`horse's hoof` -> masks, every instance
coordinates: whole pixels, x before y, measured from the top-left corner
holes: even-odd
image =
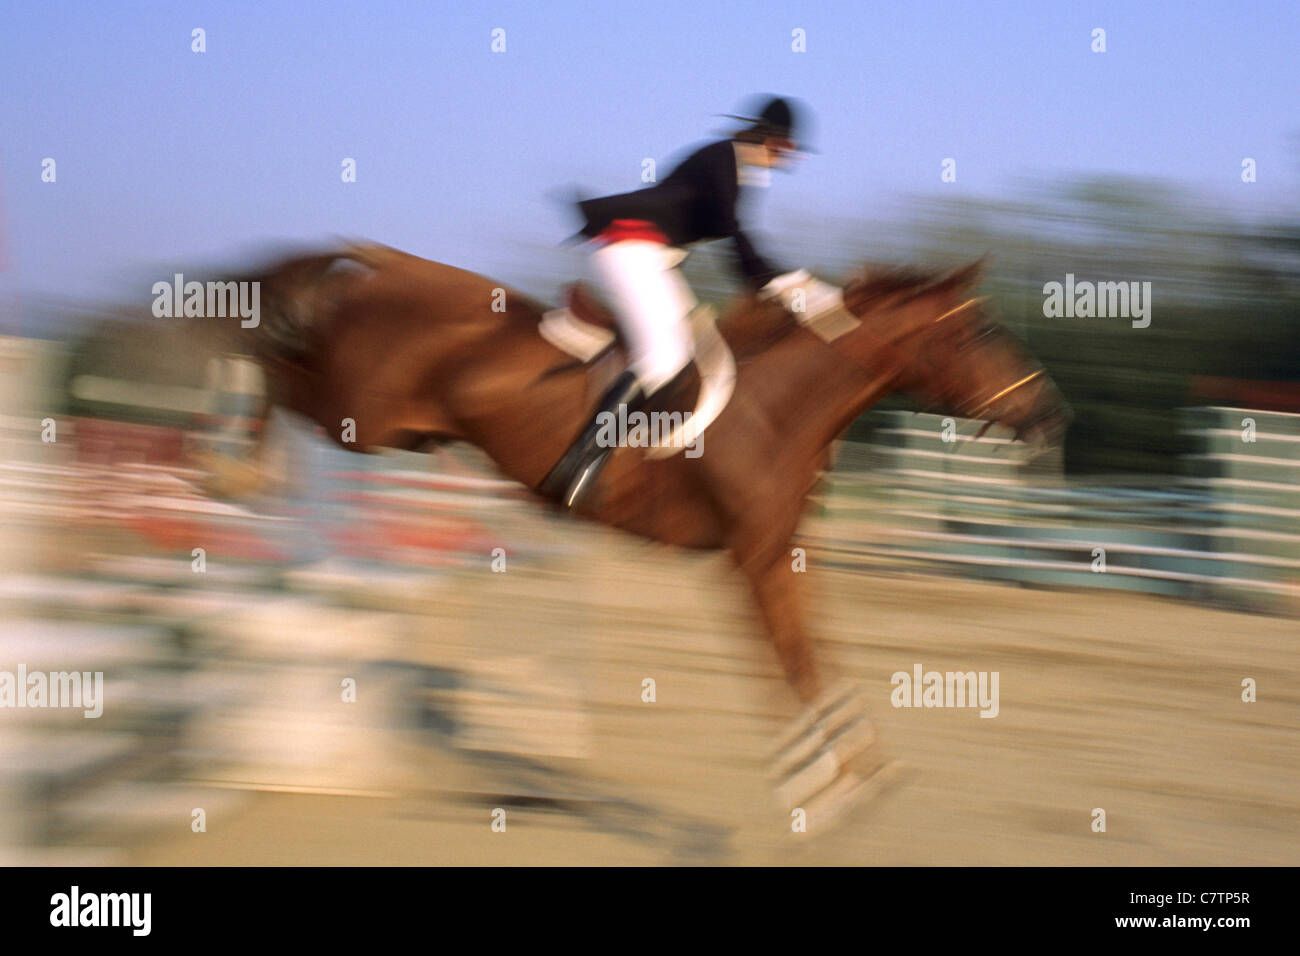
[[[803,804],[807,832],[811,834],[824,834],[846,823],[858,812],[871,806],[900,779],[903,767],[898,760],[887,757],[868,773],[852,768],[846,769],[833,781]]]
[[[891,759],[880,745],[868,715],[863,692],[849,685],[840,685],[818,698],[795,721],[791,728],[778,739],[772,770],[778,799],[787,811],[816,801],[838,803],[857,789],[853,781],[870,781]]]
[[[252,464],[208,451],[198,451],[192,456],[195,466],[204,473],[199,483],[204,493],[213,497],[225,499],[238,499],[250,497],[263,489],[266,483],[266,476],[263,470]]]

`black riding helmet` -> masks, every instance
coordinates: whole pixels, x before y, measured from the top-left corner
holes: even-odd
[[[806,138],[807,117],[808,111],[799,101],[789,98],[769,95],[755,101],[756,109],[746,115],[724,114],[727,118],[736,119],[751,125],[739,131],[734,136],[751,141],[769,137],[775,137],[788,140],[801,152],[816,152],[801,141]]]

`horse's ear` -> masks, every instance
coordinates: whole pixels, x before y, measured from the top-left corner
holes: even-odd
[[[940,285],[947,290],[954,291],[963,291],[972,290],[978,286],[982,280],[990,261],[990,257],[987,253],[965,266],[958,267],[941,281]]]

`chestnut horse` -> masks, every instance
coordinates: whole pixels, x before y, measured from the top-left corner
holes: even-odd
[[[730,403],[704,434],[704,454],[651,459],[639,448],[617,448],[582,511],[585,517],[676,546],[728,550],[748,582],[788,683],[805,704],[816,701],[824,689],[801,604],[801,575],[792,572],[792,544],[811,488],[830,464],[832,442],[863,412],[889,393],[903,392],[936,411],[1005,424],[1027,439],[1056,439],[1064,430],[1067,414],[1056,387],[1012,337],[988,322],[972,292],[982,268],[978,262],[947,275],[869,268],[843,286],[844,308],[858,319],[829,336],[801,322],[777,303],[744,296],[718,326],[737,360],[738,373]],[[377,446],[417,448],[429,440],[464,440],[482,448],[506,475],[535,490],[587,421],[594,399],[587,369],[538,334],[543,306],[484,277],[383,247],[365,246],[287,260],[262,276],[263,326],[300,337],[299,349],[289,358],[263,334],[257,351],[267,374],[268,400],[306,416],[350,450]]]

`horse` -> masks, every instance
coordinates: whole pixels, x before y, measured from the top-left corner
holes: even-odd
[[[726,549],[745,578],[786,681],[805,709],[789,763],[805,765],[827,749],[835,729],[827,715],[845,704],[821,671],[806,622],[800,575],[792,570],[792,549],[809,494],[831,463],[832,443],[855,419],[885,396],[901,392],[930,409],[1007,426],[1026,442],[1058,442],[1069,420],[1068,408],[1047,373],[1012,336],[988,318],[983,300],[972,296],[985,266],[980,260],[947,273],[866,265],[842,285],[843,313],[822,328],[753,293],[738,297],[716,326],[735,357],[734,389],[726,406],[706,430],[703,454],[652,456],[645,448],[615,448],[592,494],[578,507],[578,516],[685,549]],[[538,333],[545,306],[484,276],[381,246],[360,245],[287,258],[260,273],[264,322],[250,333],[267,381],[267,407],[281,406],[308,418],[343,448],[423,448],[431,442],[464,441],[483,449],[505,475],[535,491],[584,425],[594,402],[595,363],[580,363]]]

